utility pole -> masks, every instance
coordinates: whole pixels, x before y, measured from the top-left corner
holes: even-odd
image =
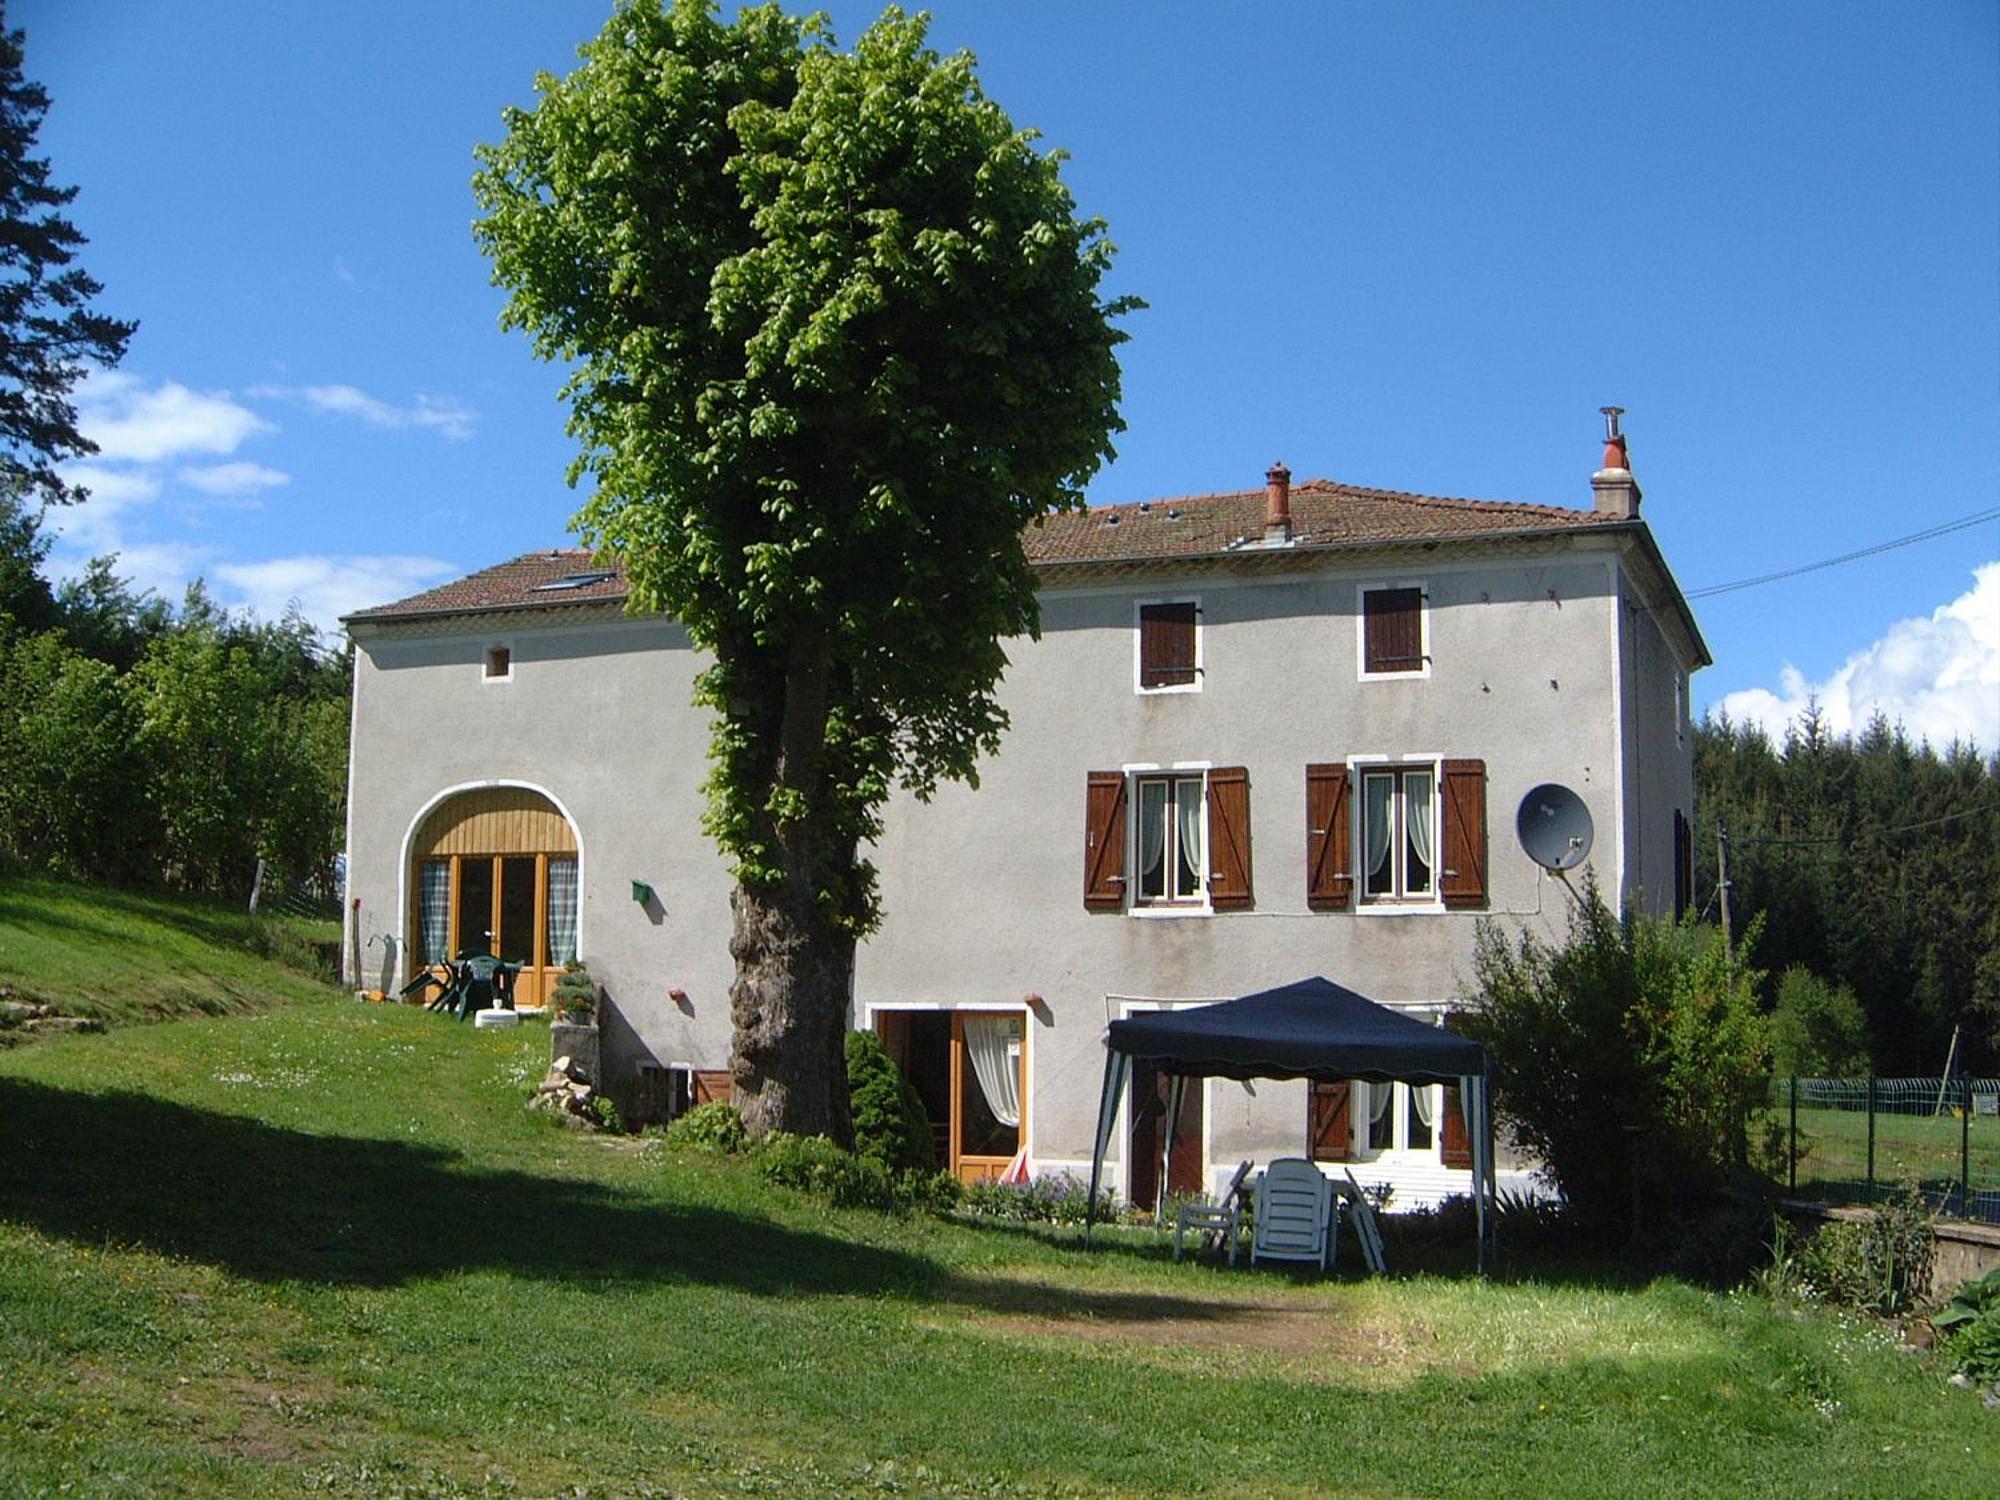
[[[1728,837],[1725,825],[1718,820],[1716,836],[1718,868],[1718,892],[1720,907],[1720,921],[1726,956],[1732,956],[1731,942],[1730,885],[1728,858]]]

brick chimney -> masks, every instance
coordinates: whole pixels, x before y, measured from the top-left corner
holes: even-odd
[[[1266,474],[1267,511],[1265,537],[1266,542],[1289,542],[1292,538],[1292,521],[1289,503],[1291,473],[1281,460],[1274,463]]]
[[[1631,472],[1625,437],[1621,433],[1619,423],[1624,408],[1608,406],[1601,408],[1606,421],[1606,435],[1601,468],[1592,477],[1594,509],[1598,515],[1617,520],[1635,520],[1639,515],[1641,492]]]

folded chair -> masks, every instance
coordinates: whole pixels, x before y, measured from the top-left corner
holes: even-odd
[[[1258,1181],[1251,1255],[1253,1266],[1264,1259],[1315,1262],[1325,1271],[1333,1267],[1335,1251],[1334,1221],[1336,1200],[1331,1182],[1313,1162],[1299,1158],[1283,1158],[1272,1161]]]
[[[1246,1159],[1240,1163],[1219,1199],[1184,1202],[1179,1208],[1175,1225],[1174,1258],[1178,1262],[1182,1257],[1184,1236],[1192,1228],[1202,1236],[1202,1248],[1212,1251],[1219,1246],[1226,1247],[1229,1265],[1234,1266],[1239,1245],[1246,1180],[1253,1165],[1252,1161]]]

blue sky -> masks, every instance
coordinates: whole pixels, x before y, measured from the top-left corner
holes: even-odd
[[[1126,432],[1090,492],[1100,502],[1256,486],[1273,458],[1308,476],[1446,495],[1587,505],[1605,403],[1622,404],[1646,517],[1687,590],[1812,563],[2000,505],[2000,8],[1992,4],[1482,5],[940,3],[931,33],[940,50],[973,49],[988,93],[1072,157],[1066,178],[1119,247],[1114,289],[1146,298],[1123,352]],[[294,597],[319,621],[569,537],[560,377],[496,324],[502,300],[470,238],[472,150],[604,21],[605,0],[256,0],[15,0],[6,22],[27,29],[26,69],[54,98],[40,142],[76,201],[103,310],[142,322],[123,367],[86,392],[87,429],[104,445],[90,504],[60,518],[59,569],[111,549],[136,583],[171,593],[200,573],[221,599],[276,614]],[[1957,733],[2000,749],[2000,519],[1862,561],[1695,604],[1717,664],[1696,679],[1695,703],[1778,722],[1813,690],[1841,728],[1877,705],[1939,743]],[[836,31],[850,42],[877,9],[835,4]]]

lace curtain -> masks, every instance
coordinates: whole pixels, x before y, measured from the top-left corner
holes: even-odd
[[[1174,894],[1178,896],[1194,896],[1201,891],[1203,878],[1202,857],[1200,781],[1184,780],[1179,783],[1176,808],[1179,839],[1179,861],[1184,875]]]
[[[1003,1126],[1018,1127],[1020,1119],[1019,1088],[1020,1021],[1018,1017],[967,1015],[963,1021],[965,1047],[988,1109]]]
[[[1436,870],[1433,855],[1433,784],[1429,775],[1412,775],[1404,777],[1405,801],[1405,819],[1412,851],[1426,875],[1421,888],[1428,889],[1430,872]],[[1418,888],[1413,871],[1411,883],[1413,891]],[[1424,1122],[1430,1123],[1427,1114]]]
[[[1158,781],[1141,781],[1140,786],[1140,839],[1139,866],[1141,874],[1141,893],[1150,896],[1168,895],[1164,858],[1166,831],[1166,784]]]
[[[551,857],[548,862],[547,924],[549,960],[552,965],[560,966],[575,958],[578,914],[578,863],[574,857]]]
[[[1391,888],[1388,876],[1388,861],[1393,820],[1391,810],[1394,781],[1389,775],[1364,777],[1365,800],[1364,819],[1365,835],[1364,866],[1367,876],[1367,889],[1372,892],[1385,892]]]

